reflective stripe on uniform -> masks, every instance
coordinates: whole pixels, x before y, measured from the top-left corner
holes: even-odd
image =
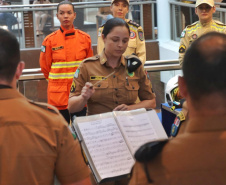
[[[52,64],[51,68],[67,68],[74,67],[78,67],[82,61],[72,61],[70,62],[56,62],[52,63]]]
[[[74,72],[66,73],[51,73],[50,71],[49,75],[49,79],[72,79],[74,76]]]

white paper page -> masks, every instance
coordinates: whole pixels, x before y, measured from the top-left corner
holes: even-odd
[[[118,127],[113,117],[108,117],[103,117],[96,119],[91,119],[87,122],[83,122],[78,124],[79,129],[83,136],[83,139],[87,147],[94,164],[99,174],[102,179],[109,177],[113,177],[130,173],[132,167],[134,163],[134,159],[130,152]]]
[[[124,134],[124,136],[133,155],[134,155],[137,149],[144,144],[148,142],[157,140],[162,139],[166,139],[168,138],[157,115],[154,110],[150,111],[143,111],[143,109],[137,109],[139,110],[129,111],[115,111],[114,113],[118,121],[119,125],[119,126]]]

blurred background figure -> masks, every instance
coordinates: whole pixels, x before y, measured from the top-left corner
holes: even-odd
[[[112,18],[113,18],[112,11],[111,13],[110,7],[102,7],[100,8],[99,9],[99,10],[97,14],[98,24],[99,26],[103,24],[108,20]],[[107,1],[111,1],[109,0],[104,0]]]
[[[146,50],[144,34],[143,29],[141,26],[129,19],[126,19],[126,17],[129,11],[129,0],[112,0],[111,3],[110,9],[114,17],[119,18],[120,18],[126,21],[130,28],[130,37],[127,49],[126,50],[123,55],[124,56],[125,56],[133,54],[137,56],[142,62],[142,64],[144,64],[146,60]],[[97,49],[98,54],[99,54],[103,51],[104,47],[104,42],[102,36],[102,32],[104,28],[105,25],[103,25],[99,28],[98,32],[98,36]]]
[[[11,33],[12,31],[12,26],[18,23],[17,18],[10,12],[1,12],[0,15],[0,25],[7,26],[8,29]],[[7,5],[11,5],[11,2],[2,0],[2,1],[0,0],[0,6]],[[0,10],[3,9],[5,8],[0,8]]]
[[[36,29],[36,33],[37,37],[39,35],[43,35],[43,29],[47,20],[48,16],[51,16],[48,13],[48,11],[36,11],[35,14],[35,19]],[[48,4],[51,2],[48,0],[36,0],[32,3],[35,4]]]

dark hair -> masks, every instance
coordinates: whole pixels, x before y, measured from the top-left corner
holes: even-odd
[[[225,95],[226,91],[226,71],[225,73],[226,67],[226,35],[221,33],[211,32],[204,35],[192,43],[192,44],[188,49],[185,55],[183,64],[182,69],[183,69],[184,77],[187,87],[189,93],[193,100],[198,100],[204,95],[208,95],[215,92],[220,93]]]
[[[60,5],[67,4],[71,5],[73,9],[73,12],[75,12],[75,9],[73,4],[69,1],[64,1],[60,2],[57,6],[57,13],[59,9],[59,7]]]
[[[15,74],[17,66],[20,61],[20,49],[19,44],[15,36],[11,33],[10,32],[3,29],[0,29],[0,78],[7,81],[7,82],[11,82]]]
[[[121,26],[125,26],[128,30],[130,36],[130,29],[128,25],[123,19],[119,18],[113,18],[111,19],[110,19],[105,23],[104,28],[102,33],[104,36],[105,37],[109,34],[114,27]]]

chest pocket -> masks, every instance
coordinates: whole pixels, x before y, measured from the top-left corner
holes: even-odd
[[[98,102],[102,101],[106,101],[106,99],[105,98],[108,93],[108,89],[109,85],[107,80],[103,81],[99,84],[95,85],[95,93],[91,96],[91,100],[94,101],[98,101]],[[93,85],[94,84],[98,81],[92,81]]]
[[[52,56],[53,60],[58,61],[67,59],[65,57],[65,48],[64,50],[63,46],[53,46],[52,49]]]
[[[127,102],[131,104],[134,103],[135,103],[136,100],[138,96],[138,92],[139,88],[138,79],[128,79],[128,83],[126,80],[125,85],[125,87],[127,91]]]

